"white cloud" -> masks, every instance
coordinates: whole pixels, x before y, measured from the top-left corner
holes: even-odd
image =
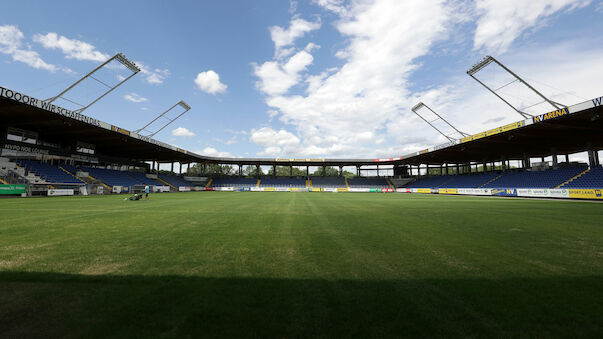
[[[192,137],[196,134],[186,128],[182,127],[175,128],[177,129],[172,130],[172,134],[173,136],[188,137]]]
[[[445,37],[446,27],[450,24],[451,10],[440,0],[430,0],[411,2],[392,0],[381,0],[372,2],[353,2],[346,8],[341,1],[315,1],[320,5],[340,15],[335,27],[349,42],[335,54],[345,62],[341,67],[328,69],[315,75],[307,74],[308,67],[313,61],[312,55],[306,50],[302,50],[285,62],[278,60],[269,61],[259,66],[255,65],[255,74],[259,77],[258,88],[267,95],[266,102],[281,121],[294,128],[299,145],[281,150],[299,155],[320,156],[374,154],[375,150],[367,147],[367,143],[374,145],[389,123],[400,116],[400,112],[410,106],[413,100],[407,88],[408,77],[418,67],[416,59],[428,53],[435,42]],[[303,79],[307,85],[304,95],[289,93],[293,86],[302,84]]]
[[[279,26],[273,26],[269,28],[271,38],[275,46],[275,54],[277,58],[280,58],[289,55],[292,51],[292,49],[282,49],[292,45],[299,38],[303,37],[307,33],[318,29],[322,26],[320,20],[312,22],[299,18],[294,18],[290,21],[290,25],[288,29],[283,28]]]
[[[166,69],[153,68],[139,61],[135,61],[136,65],[140,68],[140,72],[144,77],[145,82],[149,84],[155,85],[159,85],[163,83],[165,79],[171,75],[170,70]]]
[[[343,6],[343,0],[313,0],[313,4],[314,3],[330,11],[340,15],[344,17],[347,13],[347,9]]]
[[[484,48],[489,52],[500,54],[506,51],[514,40],[516,39],[526,30],[541,24],[545,18],[559,11],[563,10],[570,11],[574,9],[588,5],[592,0],[532,0],[528,1],[522,0],[479,0],[475,3],[477,12],[480,17],[477,23],[474,39],[474,49]]]
[[[11,56],[14,61],[18,61],[24,63],[33,68],[47,70],[53,72],[57,71],[60,67],[45,62],[36,51],[29,49],[22,49],[22,41],[24,37],[23,33],[15,26],[9,25],[0,26],[0,52]]]
[[[131,93],[124,95],[124,99],[135,103],[139,103],[148,101],[148,99],[137,94],[132,92],[133,93]]]
[[[59,36],[57,33],[51,32],[45,35],[39,34],[34,35],[33,40],[48,49],[60,49],[67,59],[86,60],[90,61],[103,62],[110,58],[110,56],[97,50],[96,47],[86,42],[74,39],[70,39],[64,36]]]
[[[214,157],[232,157],[232,154],[228,152],[223,152],[217,150],[217,149],[208,146],[202,150],[193,152],[202,155]]]
[[[256,84],[261,91],[269,95],[278,95],[286,93],[292,87],[299,83],[302,79],[300,72],[305,71],[309,65],[311,65],[314,59],[309,51],[315,48],[313,44],[309,44],[306,48],[291,56],[287,62],[283,64],[277,61],[270,61],[266,62],[261,65],[254,65],[254,74],[260,79]]]
[[[254,143],[264,147],[264,151],[260,152],[259,155],[275,155],[275,154],[283,151],[287,153],[296,151],[300,142],[299,138],[290,132],[283,129],[277,131],[269,127],[264,127],[259,129],[252,129],[250,133],[250,141],[254,142]]]
[[[216,95],[214,94],[224,93],[228,86],[220,82],[220,78],[218,74],[212,70],[208,71],[199,73],[194,81],[198,88],[203,91],[209,94]]]

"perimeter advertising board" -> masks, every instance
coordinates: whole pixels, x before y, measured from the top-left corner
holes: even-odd
[[[1,185],[0,186],[0,195],[14,195],[21,194],[26,192],[26,186],[24,185],[17,185],[3,184]]]
[[[603,190],[601,189],[570,189],[568,190],[569,196],[570,198],[589,199],[595,199],[599,200],[603,199]]]

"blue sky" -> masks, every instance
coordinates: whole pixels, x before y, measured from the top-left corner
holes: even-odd
[[[464,131],[472,133],[522,119],[464,74],[469,67],[487,54],[494,55],[542,91],[567,105],[603,95],[603,4],[599,1],[577,0],[482,0],[478,1],[326,0],[288,1],[282,0],[224,1],[107,1],[94,3],[83,1],[25,1],[4,3],[0,16],[0,85],[44,99],[54,95],[107,58],[120,51],[144,70],[84,114],[134,131],[181,99],[193,107],[184,117],[155,136],[159,140],[207,155],[255,157],[388,157],[401,155],[446,141],[412,114],[410,107],[423,100]],[[525,107],[534,103],[525,89],[508,87],[503,94]],[[495,69],[484,71],[484,80],[505,84],[505,75]],[[77,100],[92,99],[99,87],[86,84]],[[117,81],[117,69],[104,73],[103,81]],[[551,110],[543,104],[532,107],[531,114]]]

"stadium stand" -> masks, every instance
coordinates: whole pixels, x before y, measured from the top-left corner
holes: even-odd
[[[311,181],[312,187],[317,188],[343,188],[347,187],[345,180],[345,178],[341,177],[325,177],[313,176],[312,178],[311,176]]]
[[[258,179],[254,178],[230,177],[223,178],[215,178],[211,181],[210,186],[213,187],[251,187],[256,186]]]
[[[85,184],[85,183],[72,175],[66,172],[58,166],[52,165],[45,163],[33,160],[18,160],[17,163],[20,166],[25,168],[26,170],[34,173],[48,183],[75,184]]]
[[[129,173],[116,170],[98,168],[88,167],[82,167],[81,169],[89,173],[93,177],[101,181],[105,184],[109,186],[121,186],[128,187],[142,184],[127,174]]]
[[[507,172],[496,179],[482,186],[484,188],[554,188],[562,184],[566,181],[577,175],[585,170],[585,167],[575,166],[569,166],[556,169],[550,169],[542,171],[525,171]]]
[[[182,178],[178,176],[171,175],[165,174],[160,174],[159,173],[158,178],[175,187],[185,186],[190,186],[194,185],[191,182],[187,181]]]
[[[133,172],[129,171],[131,172],[125,172],[128,176],[132,177],[134,180],[138,181],[138,184],[151,185],[155,185],[163,186],[163,184],[150,178],[146,177],[146,174],[141,172]]]
[[[386,188],[390,187],[386,179],[382,177],[370,178],[358,177],[356,178],[348,179],[348,183],[350,187],[359,188]]]
[[[603,188],[603,168],[600,166],[596,167],[593,167],[585,173],[577,178],[567,183],[560,186],[560,188]]]
[[[306,178],[290,177],[261,177],[260,187],[287,187],[306,188]]]
[[[477,188],[485,184],[498,176],[499,173],[492,172],[490,173],[481,173],[462,175],[452,175],[436,176],[420,179],[404,187],[412,188]]]

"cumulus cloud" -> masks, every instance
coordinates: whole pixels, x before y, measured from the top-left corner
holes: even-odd
[[[271,38],[275,46],[275,54],[277,58],[283,57],[289,54],[293,50],[284,48],[292,45],[298,39],[302,37],[307,33],[321,28],[321,24],[320,20],[313,22],[305,20],[301,18],[293,18],[290,22],[289,28],[286,29],[279,26],[273,26],[269,28]]]
[[[86,42],[74,39],[70,39],[64,36],[59,36],[57,33],[51,32],[44,35],[40,34],[33,35],[33,41],[39,43],[44,47],[48,49],[59,49],[64,54],[67,59],[85,60],[92,61],[103,62],[110,58],[110,56],[97,50],[96,47]]]
[[[289,147],[298,145],[300,141],[298,137],[291,133],[283,129],[276,131],[270,127],[264,127],[257,130],[253,129],[251,132],[250,140],[259,145],[266,146],[278,146]]]
[[[199,151],[195,151],[195,153],[207,156],[216,157],[232,157],[232,154],[228,152],[223,152],[209,146]]]
[[[220,76],[213,70],[202,72],[198,74],[194,81],[198,88],[203,91],[209,94],[215,95],[216,94],[223,93],[227,90],[227,85],[223,84],[220,80]]]
[[[137,94],[132,92],[133,93],[131,93],[124,95],[124,99],[135,103],[139,103],[148,101],[148,99]]]
[[[136,65],[140,68],[140,72],[143,76],[146,83],[154,85],[159,85],[163,83],[165,79],[169,77],[171,74],[169,70],[165,69],[153,68],[140,61],[136,61]]]
[[[304,49],[289,58],[287,62],[283,64],[277,61],[270,61],[266,62],[261,65],[254,65],[254,73],[260,80],[255,84],[263,92],[272,96],[286,93],[289,89],[299,83],[302,79],[300,72],[305,71],[309,65],[311,65],[314,59],[310,52],[314,46],[313,44]]]
[[[188,137],[192,137],[196,134],[186,128],[182,127],[175,128],[177,129],[172,130],[172,134],[173,136]]]
[[[569,11],[588,5],[592,0],[507,0],[503,1],[495,0],[477,0],[476,5],[477,13],[480,17],[477,22],[477,26],[474,38],[474,49],[485,48],[488,52],[499,53],[507,51],[512,42],[516,39],[526,30],[541,24],[544,18],[562,10]]]
[[[432,0],[417,2],[407,2],[392,0],[382,0],[371,2],[351,2],[348,7],[339,1],[314,1],[319,5],[340,15],[334,26],[349,42],[335,54],[345,62],[342,66],[325,70],[316,75],[308,74],[308,67],[313,61],[313,57],[306,48],[287,60],[274,60],[266,62],[260,66],[254,65],[254,71],[259,80],[257,88],[267,95],[266,102],[281,121],[292,126],[299,144],[295,149],[287,149],[292,153],[311,156],[346,155],[373,153],[375,149],[367,149],[365,143],[375,144],[378,135],[395,119],[400,115],[400,111],[411,105],[412,99],[407,87],[408,77],[418,66],[416,59],[428,53],[433,44],[443,37],[450,20],[450,9],[442,1]],[[291,87],[307,84],[305,94],[290,93]],[[406,20],[399,20],[402,15]]]
[[[38,53],[30,48],[24,49],[22,48],[24,35],[16,26],[10,25],[0,26],[0,53],[10,55],[14,61],[22,62],[33,68],[47,70],[53,72],[57,71],[59,67],[48,63],[43,60]]]

